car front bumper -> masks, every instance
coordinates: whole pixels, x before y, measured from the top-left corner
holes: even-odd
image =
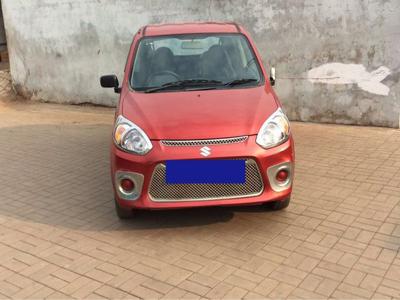
[[[115,196],[117,201],[121,207],[130,208],[153,209],[183,208],[188,207],[234,205],[247,205],[287,199],[291,194],[294,171],[294,147],[292,138],[279,146],[269,149],[264,149],[255,143],[256,136],[249,136],[246,141],[239,143],[207,146],[211,149],[211,154],[207,157],[200,156],[200,149],[205,145],[197,146],[166,146],[160,141],[152,141],[154,147],[150,152],[143,156],[127,153],[122,151],[112,144],[111,149],[111,174]],[[257,164],[263,187],[258,193],[236,197],[196,199],[154,199],[150,193],[152,179],[155,168],[168,160],[199,159],[236,159],[238,158],[252,160]],[[280,187],[273,183],[274,174],[283,167],[289,169],[290,179],[287,185]],[[129,195],[122,194],[119,182],[123,177],[129,177],[135,182],[135,192]]]

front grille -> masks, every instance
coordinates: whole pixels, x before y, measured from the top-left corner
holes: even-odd
[[[262,192],[264,187],[261,175],[256,162],[252,159],[246,159],[245,174],[246,180],[244,184],[166,184],[166,166],[163,164],[158,164],[155,168],[152,177],[149,190],[150,197],[153,201],[164,202],[186,201],[205,200],[224,199],[250,197],[260,195]]]
[[[189,140],[163,140],[160,142],[164,145],[169,146],[195,146],[214,145],[231,144],[243,142],[247,140],[248,136],[240,136],[238,137],[227,138],[215,139],[211,139]]]

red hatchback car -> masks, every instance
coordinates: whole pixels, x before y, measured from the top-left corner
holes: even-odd
[[[275,80],[273,70],[268,80],[258,52],[248,33],[240,25],[229,23],[194,23],[188,24],[153,25],[142,27],[135,35],[128,56],[121,88],[115,75],[101,76],[101,86],[114,88],[115,92],[120,93],[120,99],[116,111],[111,150],[111,169],[117,215],[121,218],[129,218],[135,209],[161,209],[208,206],[264,204],[271,209],[281,209],[289,206],[294,170],[294,147],[289,123],[271,86]]]

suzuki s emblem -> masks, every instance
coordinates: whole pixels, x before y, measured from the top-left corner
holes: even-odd
[[[205,146],[206,147],[202,147],[200,150],[200,154],[205,157],[209,156],[211,153],[211,149],[209,147]]]

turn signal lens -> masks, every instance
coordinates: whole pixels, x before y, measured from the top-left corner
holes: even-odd
[[[127,131],[129,129],[127,125],[125,124],[121,124],[116,127],[114,136],[116,144],[121,144],[122,140],[122,139],[124,135]]]

